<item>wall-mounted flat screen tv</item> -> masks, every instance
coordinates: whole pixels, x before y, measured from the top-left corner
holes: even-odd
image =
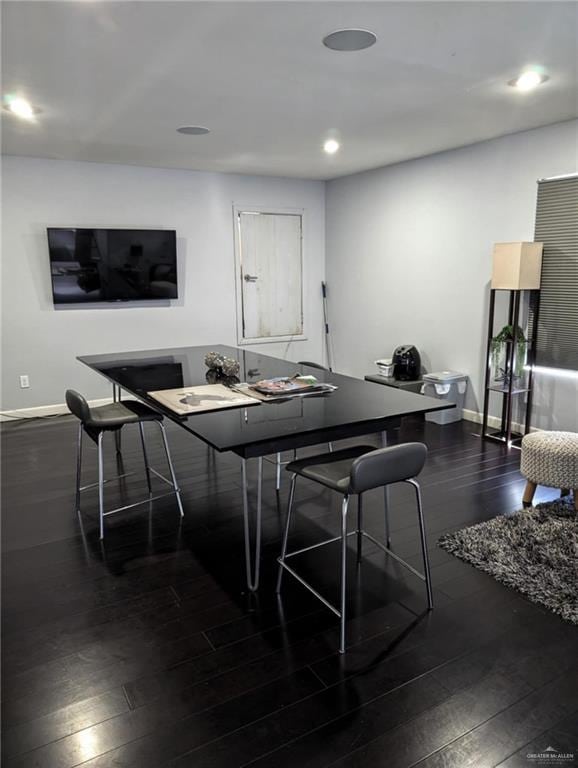
[[[47,228],[54,305],[103,302],[173,299],[178,298],[176,244],[176,234],[174,230],[96,229],[78,228]]]

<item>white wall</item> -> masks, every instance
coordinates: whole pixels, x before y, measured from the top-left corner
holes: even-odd
[[[3,158],[2,311],[2,410],[62,403],[64,388],[74,386],[92,398],[109,396],[109,386],[74,360],[76,355],[133,349],[236,342],[232,203],[306,208],[305,257],[307,341],[259,346],[263,352],[295,359],[323,360],[322,314],[318,286],[327,273],[336,370],[361,376],[373,368],[373,359],[390,354],[399,343],[416,343],[429,370],[451,368],[466,371],[472,378],[467,408],[482,410],[483,362],[492,243],[533,238],[537,178],[575,171],[577,164],[577,125],[576,121],[527,132],[330,182],[316,182],[9,157]],[[177,229],[182,298],[172,306],[58,310],[52,306],[45,226],[71,226],[161,227]],[[578,379],[537,376],[534,426],[578,430]],[[19,389],[19,374],[30,375],[31,389]]]
[[[264,353],[295,359],[323,360],[322,312],[319,286],[324,277],[324,184],[319,182],[24,158],[6,156],[3,160],[2,309],[2,410],[63,403],[65,387],[75,387],[90,398],[109,397],[110,386],[75,360],[76,355],[141,349],[222,343],[236,345],[234,256],[232,204],[305,208],[304,251],[306,291],[305,305],[308,340],[258,346]],[[177,231],[181,298],[170,306],[116,306],[112,308],[55,310],[52,303],[46,236],[46,226],[77,226],[173,228]],[[29,374],[31,389],[19,389],[19,374]]]
[[[472,379],[466,407],[478,412],[483,408],[483,375],[491,254],[494,241],[533,240],[537,178],[575,172],[577,168],[577,121],[571,121],[328,182],[326,193],[326,266],[334,342],[336,369],[359,376],[372,370],[374,359],[390,355],[397,344],[412,343],[419,347],[428,370],[454,369],[468,373]],[[578,379],[538,376],[534,406],[533,426],[578,430]]]

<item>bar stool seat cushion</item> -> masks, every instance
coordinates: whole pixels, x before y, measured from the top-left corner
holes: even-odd
[[[574,489],[578,487],[578,433],[558,431],[536,432],[524,436],[522,441],[521,472],[526,479],[535,484],[556,488],[567,488]]]
[[[378,449],[370,446],[357,446],[330,453],[304,458],[290,463],[287,467],[288,471],[310,479],[345,495],[357,494],[386,485],[406,480],[417,476],[423,468],[427,454],[427,447],[420,443],[406,443]]]
[[[341,494],[345,494],[349,492],[351,466],[354,460],[363,455],[375,450],[375,446],[368,446],[355,446],[340,450],[303,458],[291,462],[287,465],[286,470],[319,483]]]
[[[125,425],[148,421],[163,421],[163,416],[139,401],[127,400],[102,406],[90,408],[90,418],[84,422],[85,427],[95,430],[100,430],[117,429]]]

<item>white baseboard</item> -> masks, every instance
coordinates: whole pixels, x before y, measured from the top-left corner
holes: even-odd
[[[11,422],[13,421],[61,415],[69,415],[70,411],[65,403],[4,411],[0,415],[0,422]],[[87,401],[91,407],[94,407],[110,404],[113,398],[102,398]]]
[[[483,420],[483,414],[473,411],[474,410],[463,409],[462,412],[463,419],[472,422],[476,423],[481,424]],[[489,416],[488,421],[488,425],[492,427],[499,427],[501,422],[498,417]]]
[[[484,414],[467,409],[463,409],[462,414],[464,420],[470,421],[478,424],[482,424]],[[488,426],[492,428],[499,429],[501,426],[501,418],[489,415],[488,420]],[[525,430],[525,425],[516,422],[512,422],[512,430],[520,434],[524,434]],[[540,431],[538,428],[530,427],[530,431]]]

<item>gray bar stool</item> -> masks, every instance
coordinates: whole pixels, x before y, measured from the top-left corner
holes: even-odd
[[[277,593],[281,590],[283,571],[287,571],[311,592],[327,607],[340,618],[340,653],[345,653],[346,585],[346,564],[347,536],[357,535],[358,562],[361,558],[363,535],[425,582],[426,586],[428,609],[433,609],[432,589],[420,488],[415,478],[422,471],[427,455],[427,447],[420,443],[408,443],[376,450],[366,446],[357,446],[317,456],[300,459],[288,464],[287,471],[292,473],[287,516],[279,565]],[[385,545],[363,530],[362,493],[398,482],[407,482],[415,488],[424,568],[425,574],[420,573]],[[287,554],[287,547],[296,482],[298,476],[314,481],[343,495],[341,529],[341,535]],[[330,603],[287,564],[286,560],[299,554],[339,540],[341,544],[340,610]],[[347,533],[347,519],[349,500],[351,495],[358,495],[358,515],[357,530]]]
[[[280,490],[281,482],[281,472],[282,466],[290,463],[282,461],[282,456],[279,451],[276,455],[276,490]],[[307,361],[300,361],[296,364],[304,367],[308,367],[322,371],[329,372],[328,368],[318,363]],[[328,449],[331,453],[333,449],[332,443],[328,442]],[[294,460],[296,457],[296,451],[294,451]]]
[[[100,540],[104,538],[104,517],[122,511],[171,495],[176,495],[180,516],[184,514],[178,486],[171,458],[162,415],[138,401],[128,400],[116,402],[109,405],[91,408],[85,398],[75,390],[66,390],[66,403],[71,413],[79,419],[76,488],[76,511],[80,514],[80,492],[98,485],[99,496]],[[146,499],[104,512],[104,487],[105,483],[103,469],[103,435],[108,431],[118,433],[124,425],[138,424],[140,433],[149,495]],[[160,428],[171,479],[166,478],[149,465],[144,434],[144,422],[155,422]],[[81,487],[82,453],[82,441],[83,431],[98,445],[98,482]],[[169,492],[152,496],[151,471],[173,489]],[[118,479],[127,475],[123,474],[112,479]]]

